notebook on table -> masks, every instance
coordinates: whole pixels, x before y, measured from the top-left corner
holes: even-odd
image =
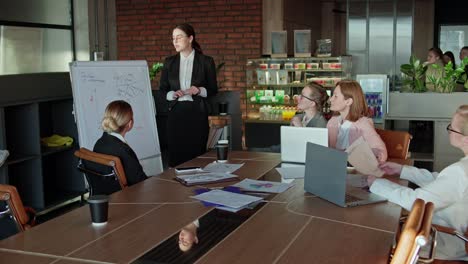
[[[199,185],[215,183],[223,182],[232,181],[238,180],[239,177],[237,175],[225,173],[198,173],[196,174],[191,174],[179,175],[175,177],[175,181],[176,180],[180,182],[184,185],[186,186]]]
[[[299,163],[304,163],[306,158],[306,146],[307,142],[310,142],[324,146],[328,146],[328,132],[327,128],[296,127],[290,126],[281,126],[281,158],[282,162]]]
[[[307,143],[307,151],[305,168],[304,187],[305,191],[313,194],[319,197],[342,207],[350,207],[387,201],[384,197],[371,193],[366,190],[347,185],[347,163],[348,155],[346,152],[326,147],[312,143]]]

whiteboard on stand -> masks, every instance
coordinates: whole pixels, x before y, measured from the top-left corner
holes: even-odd
[[[80,147],[84,147],[92,150],[96,141],[102,136],[101,122],[106,106],[111,102],[117,100],[124,100],[131,105],[134,113],[134,128],[125,135],[128,143],[135,152],[145,172],[149,176],[157,175],[163,171],[156,121],[156,112],[149,78],[147,61],[84,61],[70,63],[70,71],[73,95],[75,119],[77,123]]]

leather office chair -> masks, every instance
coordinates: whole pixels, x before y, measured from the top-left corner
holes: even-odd
[[[420,199],[416,199],[410,212],[404,224],[403,230],[397,237],[398,241],[390,263],[393,264],[427,263],[432,263],[435,251],[435,244],[437,233],[433,227],[432,229],[432,220],[434,209],[434,205],[430,202],[426,204]],[[430,257],[426,258],[419,258],[419,252],[421,247],[425,246],[431,241]]]
[[[408,159],[408,153],[410,142],[412,136],[408,132],[377,129],[376,131],[379,135],[385,144],[387,149],[388,158],[399,159]]]
[[[21,232],[32,227],[35,223],[35,211],[31,208],[24,206],[17,190],[15,186],[9,185],[0,184],[0,217],[2,225],[2,236],[3,238],[16,233]]]
[[[78,169],[84,173],[90,189],[90,195],[105,194],[110,194],[126,187],[127,183],[125,172],[119,157],[94,152],[85,148],[81,148],[73,154],[81,160],[78,165]]]
[[[468,230],[466,230],[464,234],[463,234],[456,230],[452,228],[447,227],[433,224],[433,226],[438,232],[445,233],[456,236],[457,237],[465,242],[465,251],[468,255]],[[460,264],[467,263],[466,261],[448,260],[436,260],[432,263],[439,264]]]

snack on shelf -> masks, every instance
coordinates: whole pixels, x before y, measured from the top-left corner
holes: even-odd
[[[284,85],[288,83],[288,72],[285,70],[280,70],[276,73],[278,74],[277,84],[282,85]]]
[[[284,69],[294,69],[293,63],[285,63],[284,65]]]
[[[337,63],[330,63],[330,69],[334,69],[337,70],[341,69],[341,63],[339,62],[335,62]]]
[[[276,70],[280,69],[280,64],[276,63],[271,63],[270,65],[270,69],[276,69]]]
[[[306,65],[306,69],[319,69],[319,63],[307,63]]]
[[[290,104],[290,96],[288,95],[284,95],[284,103],[286,104]]]
[[[260,63],[262,64],[259,64],[259,68],[263,70],[269,69],[268,68],[268,64],[264,63]]]
[[[323,62],[322,64],[322,68],[325,69],[331,69],[331,64],[333,63]]]
[[[276,90],[275,93],[275,98],[278,103],[283,104],[284,102],[285,94],[284,90]]]
[[[302,70],[306,68],[306,64],[304,63],[295,63],[294,65],[294,69],[297,69]]]

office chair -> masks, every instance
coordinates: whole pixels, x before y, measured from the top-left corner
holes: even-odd
[[[408,152],[410,143],[412,136],[408,132],[377,129],[375,130],[379,135],[385,144],[386,148],[387,148],[388,158],[399,159],[408,159]]]
[[[437,234],[436,230],[432,227],[432,220],[434,209],[434,205],[430,202],[426,204],[420,199],[416,199],[400,233],[397,237],[398,241],[393,254],[391,257],[391,264],[402,264],[425,263],[430,263],[434,261],[435,247],[435,243]],[[425,246],[431,241],[431,245],[429,257],[423,258],[418,255],[421,247]]]
[[[465,242],[465,251],[468,255],[468,230],[466,230],[464,234],[460,232],[453,228],[437,225],[434,224],[433,226],[438,232],[445,233],[456,236],[457,237]],[[448,260],[435,260],[434,263],[439,264],[460,264],[467,263],[466,261]]]
[[[24,207],[23,203],[15,186],[9,185],[0,184],[0,224],[1,226],[0,239],[5,238],[16,233],[24,231],[34,226],[35,222],[35,217],[36,213],[33,209],[28,207]]]
[[[80,159],[79,163],[77,167],[85,176],[89,186],[90,191],[90,195],[106,194],[107,195],[123,189],[127,186],[127,182],[125,172],[122,164],[119,158],[115,156],[93,152],[85,148],[81,148],[73,154]]]

